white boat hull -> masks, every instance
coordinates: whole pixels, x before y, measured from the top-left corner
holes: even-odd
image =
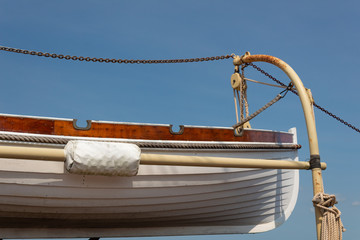
[[[297,170],[274,170],[198,167],[141,165],[137,177],[115,177],[74,175],[65,171],[63,162],[34,160],[8,159],[0,159],[0,210],[1,238],[87,237],[95,236],[102,237],[177,235],[247,233],[255,233],[271,230],[284,222],[290,215],[296,203],[299,183]],[[142,149],[143,153],[172,154],[202,156],[235,157],[276,159],[297,161],[297,149],[265,150],[224,149],[220,150],[198,149],[177,150],[171,149]]]

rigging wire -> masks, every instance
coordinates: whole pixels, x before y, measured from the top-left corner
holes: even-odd
[[[0,46],[0,50],[3,51],[26,54],[37,56],[56,58],[68,60],[74,60],[90,62],[90,61],[95,62],[115,63],[136,64],[153,64],[176,63],[181,63],[198,62],[209,61],[222,60],[226,59],[233,58],[234,54],[218,56],[198,58],[171,59],[152,60],[138,59],[120,59],[98,58],[82,57],[66,55],[51,53],[45,53],[37,51],[32,51],[14,48],[2,46]],[[360,133],[360,129],[322,107],[314,102],[313,104],[315,107],[331,117],[355,131]],[[249,65],[269,78],[281,86],[287,89],[287,85],[283,83],[259,67],[250,62],[245,65]],[[288,90],[297,95],[298,95],[296,91],[293,88]]]
[[[360,129],[349,123],[343,119],[332,113],[314,102],[313,104],[316,108],[320,110],[329,116],[335,119],[341,123],[354,130],[355,131],[360,133]],[[252,66],[252,67],[266,76],[283,87],[287,87],[287,85],[282,82],[263,70],[259,67],[252,63],[248,63],[248,65]],[[295,89],[292,88],[288,90],[290,91],[296,95],[298,96],[298,94]]]
[[[286,86],[282,86],[274,84],[270,84],[265,82],[262,82],[255,80],[247,78],[244,78],[244,80],[249,81],[251,82],[260,84],[269,86],[274,87],[286,89],[287,88]]]

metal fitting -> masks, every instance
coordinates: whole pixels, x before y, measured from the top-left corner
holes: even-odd
[[[309,170],[312,169],[316,168],[320,168],[321,169],[320,155],[311,155],[310,158],[310,162],[309,160],[310,165]]]

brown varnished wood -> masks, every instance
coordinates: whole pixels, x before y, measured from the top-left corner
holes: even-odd
[[[68,120],[27,118],[25,117],[18,117],[0,116],[0,131],[6,131],[56,135],[107,138],[141,139],[150,140],[167,140],[190,141],[218,141],[261,142],[292,143],[292,134],[286,133],[255,130],[245,131],[242,137],[235,136],[232,129],[193,127],[185,127],[183,134],[171,134],[169,126],[150,125],[138,124],[112,123],[105,123],[93,122],[89,130],[76,130],[73,126],[73,122]]]
[[[0,131],[4,131],[21,132],[26,133],[47,134],[53,134],[54,132],[54,120],[49,119],[29,118],[25,117],[5,116],[1,116],[0,114]]]
[[[91,129],[86,131],[76,130],[72,127],[72,122],[64,121],[55,121],[55,135],[93,137],[116,138],[138,139],[161,140],[204,141],[234,141],[257,142],[292,142],[292,137],[290,134],[274,132],[256,131],[245,131],[242,137],[235,137],[232,129],[207,128],[185,127],[183,135],[174,135],[170,133],[170,128],[166,126],[136,125],[100,123],[92,123]]]

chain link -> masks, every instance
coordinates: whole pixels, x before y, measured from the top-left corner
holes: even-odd
[[[174,59],[151,60],[139,59],[120,59],[98,58],[82,57],[59,54],[43,52],[32,51],[2,46],[0,46],[0,50],[5,51],[33,55],[47,57],[63,59],[68,60],[92,62],[110,63],[141,64],[148,64],[171,63],[182,63],[197,62],[212,61],[233,58],[233,55],[228,55],[208,57],[198,58]]]
[[[315,103],[313,105],[317,108],[322,111],[326,114],[330,116],[343,124],[356,131],[360,133],[360,129],[357,128],[351,124],[344,120],[332,113],[320,106]]]
[[[314,102],[313,105],[320,110],[329,116],[335,119],[341,123],[347,126],[355,131],[360,133],[360,129],[354,126],[336,115],[330,112],[324,108],[320,106]],[[286,87],[288,85],[286,85],[274,77],[269,74],[259,67],[253,64],[254,63],[249,63],[248,65],[252,66],[252,67],[266,76],[275,82],[282,86]],[[293,92],[294,94],[298,95],[298,94],[294,89],[290,88],[289,91]]]
[[[43,52],[32,51],[2,46],[0,46],[0,50],[5,51],[33,55],[69,60],[80,61],[92,62],[109,63],[142,64],[150,64],[173,63],[184,63],[195,62],[212,61],[233,58],[233,54],[229,55],[216,56],[210,57],[197,58],[175,59],[148,60],[142,59],[120,59],[98,58],[92,57],[94,58],[79,56],[81,57],[67,55]],[[360,129],[357,128],[351,124],[320,106],[314,102],[314,106],[323,112],[347,126],[360,133]],[[255,69],[263,74],[275,82],[282,86],[287,87],[287,85],[283,83],[268,73],[263,70],[259,67],[251,63],[245,65],[251,65]],[[288,89],[292,92],[297,95],[299,94],[293,89]]]

